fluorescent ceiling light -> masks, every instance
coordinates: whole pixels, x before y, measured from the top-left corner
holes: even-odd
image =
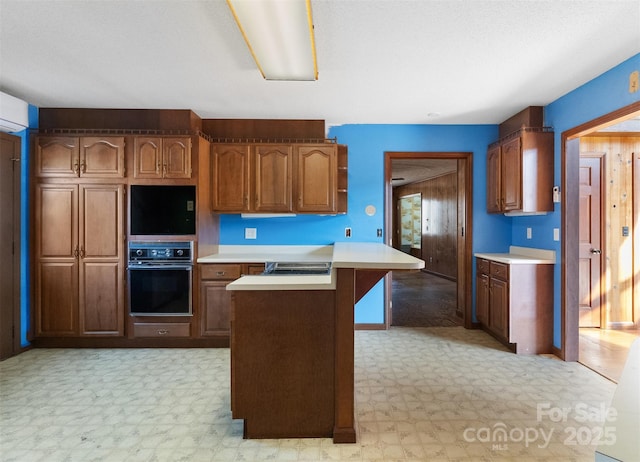
[[[257,65],[264,78],[268,80],[295,80],[308,81],[317,80],[317,66],[312,16],[310,0],[226,0],[229,6]]]

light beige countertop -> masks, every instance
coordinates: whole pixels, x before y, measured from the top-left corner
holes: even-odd
[[[551,250],[514,246],[510,246],[509,253],[475,253],[474,256],[478,258],[482,258],[508,264],[555,264],[556,260],[556,252]]]
[[[380,243],[337,242],[333,245],[323,246],[220,246],[218,253],[210,256],[198,258],[197,263],[231,263],[279,261],[284,262],[304,262],[319,261],[332,263],[331,275],[245,275],[227,285],[227,290],[336,290],[336,272],[332,269],[341,268],[396,270],[416,270],[424,267],[424,262],[421,260]]]
[[[309,246],[297,245],[220,245],[217,253],[204,257],[197,258],[197,263],[264,263],[273,261],[292,262],[308,262],[313,261],[320,262],[331,261],[333,253],[333,245],[327,245]]]

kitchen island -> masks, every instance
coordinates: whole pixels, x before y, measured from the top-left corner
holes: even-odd
[[[249,258],[253,260],[282,260],[331,261],[332,269],[330,275],[264,275],[244,276],[227,285],[227,290],[233,290],[231,320],[231,405],[233,418],[244,419],[244,437],[252,438],[331,437],[335,443],[352,443],[356,441],[354,414],[354,305],[388,272],[394,270],[417,270],[424,267],[423,261],[382,244],[374,243],[336,243],[332,246],[310,249],[273,248],[259,249],[265,253],[257,258],[255,251]],[[197,261],[208,262],[240,257],[221,254]],[[265,255],[273,251],[273,258]]]

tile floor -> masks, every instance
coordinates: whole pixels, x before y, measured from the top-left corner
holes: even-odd
[[[229,349],[35,349],[0,363],[0,461],[15,461],[150,461],[495,461],[593,461],[595,447],[593,439],[602,425],[602,410],[608,407],[616,385],[578,363],[567,363],[550,356],[515,356],[482,331],[469,331],[460,327],[440,328],[393,328],[387,331],[356,331],[355,385],[358,444],[334,445],[330,439],[242,440],[242,421],[232,421],[229,409]]]

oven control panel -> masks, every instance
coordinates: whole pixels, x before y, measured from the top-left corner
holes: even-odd
[[[193,242],[189,241],[183,242],[129,242],[129,262],[183,262],[192,262],[192,256]]]

